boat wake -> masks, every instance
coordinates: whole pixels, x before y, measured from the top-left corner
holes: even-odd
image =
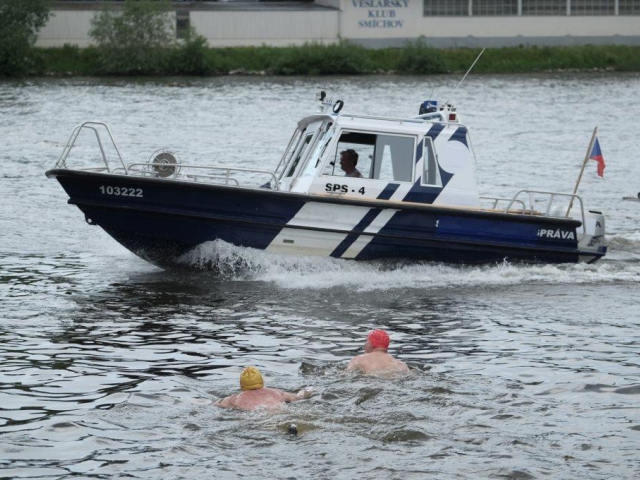
[[[528,284],[534,282],[540,284],[598,284],[622,281],[640,283],[640,262],[624,262],[606,261],[593,264],[530,265],[514,264],[505,261],[499,264],[476,266],[464,266],[402,261],[353,261],[321,257],[308,257],[278,254],[255,249],[239,247],[218,240],[202,244],[180,258],[180,262],[191,268],[212,271],[224,279],[234,281],[258,281],[275,283],[279,287],[287,289],[325,289],[344,286],[360,291],[416,288],[430,290],[450,287]]]
[[[607,235],[608,248],[610,252],[616,254],[620,253],[629,254],[635,254],[640,261],[640,231],[632,232],[621,234],[613,234]]]

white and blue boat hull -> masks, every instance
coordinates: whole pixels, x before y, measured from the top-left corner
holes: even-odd
[[[63,169],[47,171],[47,176],[57,178],[70,197],[69,202],[81,210],[90,224],[99,226],[125,247],[147,261],[164,268],[181,267],[180,257],[203,243],[218,240],[239,246],[281,253],[322,256],[360,260],[390,258],[473,264],[507,261],[540,263],[558,263],[584,261],[595,261],[607,252],[604,246],[597,251],[581,252],[578,243],[578,232],[581,222],[568,218],[515,215],[504,213],[405,203],[400,205],[385,201],[351,199],[217,185],[200,184]]]

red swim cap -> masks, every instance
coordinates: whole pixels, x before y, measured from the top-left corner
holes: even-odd
[[[385,330],[377,329],[372,331],[368,334],[367,338],[372,348],[379,348],[388,349],[390,343],[390,339]]]

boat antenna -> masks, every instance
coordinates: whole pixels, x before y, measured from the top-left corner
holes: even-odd
[[[456,86],[450,96],[451,97],[453,96],[458,88],[463,82],[471,71],[482,55],[486,49],[486,47],[484,47],[474,61],[465,74]],[[449,103],[449,99],[445,104],[445,105]]]

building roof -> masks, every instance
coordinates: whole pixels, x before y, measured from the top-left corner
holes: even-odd
[[[334,8],[319,5],[310,0],[279,0],[275,1],[267,0],[221,0],[217,1],[203,0],[171,0],[172,7],[177,10],[198,11],[311,11],[316,10],[320,11],[335,10]],[[105,8],[122,9],[125,0],[63,0],[54,2],[52,10],[102,10]]]

